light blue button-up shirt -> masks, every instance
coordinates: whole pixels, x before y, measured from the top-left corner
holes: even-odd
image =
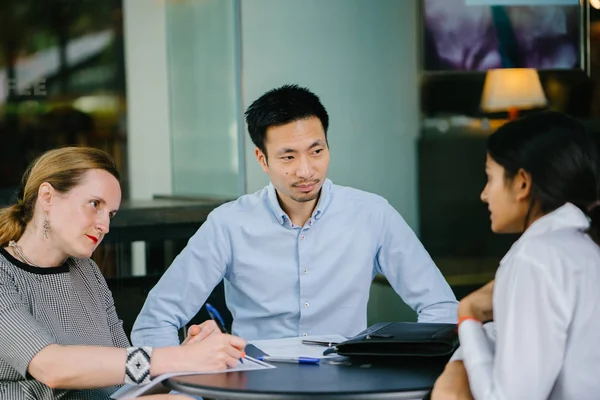
[[[340,334],[347,337],[354,335],[366,328],[367,305],[372,281],[377,273],[383,274],[403,300],[416,311],[420,322],[456,322],[458,304],[451,289],[414,233],[395,209],[383,197],[355,189],[334,185],[327,179],[314,212],[304,226],[294,225],[279,204],[274,187],[270,185],[258,192],[243,196],[212,211],[205,222],[194,235],[150,293],[134,325],[131,337],[134,344],[159,347],[179,344],[177,331],[196,315],[215,286],[224,278],[226,300],[233,317],[233,333],[249,340],[323,334]]]

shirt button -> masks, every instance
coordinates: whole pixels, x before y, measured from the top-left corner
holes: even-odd
[[[303,333],[302,336],[308,336],[308,333]]]
[[[303,274],[307,274],[308,270],[306,269],[304,269],[303,272]]]
[[[309,303],[304,303],[304,307],[307,308],[309,307]]]
[[[303,234],[301,237],[301,240],[304,240],[305,238],[305,237]]]

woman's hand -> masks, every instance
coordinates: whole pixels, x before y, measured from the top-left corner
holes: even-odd
[[[188,331],[186,338],[182,343],[182,345],[186,345],[195,342],[201,341],[211,335],[220,335],[222,334],[216,323],[212,320],[208,320],[198,325],[191,325]]]
[[[185,346],[184,355],[187,365],[187,369],[181,371],[196,371],[200,372],[209,371],[219,371],[227,368],[236,366],[241,358],[245,357],[244,349],[247,343],[241,338],[227,334],[223,334],[219,333],[218,335],[211,335],[200,341],[195,341]]]
[[[436,381],[433,388],[431,396],[431,400],[473,400],[470,388],[467,374],[462,361],[452,361],[446,365],[444,371]]]
[[[494,279],[492,281],[462,299],[459,304],[458,311],[458,317],[472,316],[483,322],[493,320],[493,299]]]
[[[222,371],[229,367],[233,367],[238,364],[240,359],[245,357],[244,349],[247,343],[242,339],[232,335],[218,333],[220,334],[212,334],[202,340],[196,340],[188,342],[185,346],[178,346],[159,348],[155,348],[152,354],[150,375],[154,377],[167,373],[180,372],[211,372]]]

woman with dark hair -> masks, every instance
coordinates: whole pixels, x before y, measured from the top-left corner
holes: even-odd
[[[120,384],[126,383],[134,385],[148,383],[151,377],[170,372],[223,370],[238,363],[238,359],[243,356],[244,340],[220,333],[214,323],[204,326],[183,346],[156,348],[131,346],[116,312],[111,293],[97,266],[90,257],[109,230],[110,222],[121,202],[119,175],[111,158],[99,149],[66,147],[47,152],[31,164],[24,176],[18,201],[12,206],[0,209],[0,398],[15,400],[107,400]],[[179,398],[174,395],[155,395],[153,400]]]
[[[580,123],[559,113],[545,112],[531,115],[504,125],[489,137],[486,166],[487,183],[481,194],[481,200],[488,204],[492,230],[496,233],[522,233],[501,262],[494,281],[463,299],[459,306],[459,334],[461,346],[436,383],[432,395],[433,399],[459,398],[492,399],[594,399],[600,392],[600,381],[597,377],[600,369],[600,246],[600,207],[599,160],[597,144]]]

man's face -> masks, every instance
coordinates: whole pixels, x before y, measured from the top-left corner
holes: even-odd
[[[290,200],[296,202],[308,202],[314,200],[318,197],[322,186],[327,174],[330,156],[323,127],[318,117],[310,117],[305,119],[294,121],[284,125],[274,126],[267,129],[265,141],[266,155],[258,148],[254,151],[263,170],[267,173],[281,200],[289,204]]]

